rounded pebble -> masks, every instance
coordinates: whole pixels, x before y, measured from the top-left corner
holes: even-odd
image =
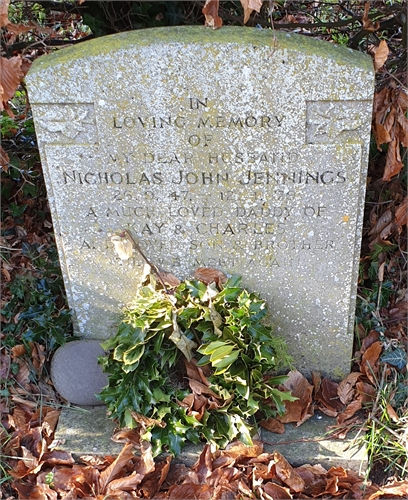
[[[108,383],[107,375],[103,372],[101,367],[98,363],[98,357],[105,354],[98,340],[79,340],[70,342],[59,348],[55,353],[51,362],[51,377],[56,390],[65,399],[71,403],[86,406],[94,406],[103,405],[104,403],[95,397]]]

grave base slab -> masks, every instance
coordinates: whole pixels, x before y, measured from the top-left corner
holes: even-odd
[[[322,415],[316,415],[297,428],[294,424],[286,424],[284,434],[275,434],[262,429],[261,436],[266,452],[279,452],[294,466],[305,464],[319,464],[328,469],[334,466],[339,466],[364,473],[367,465],[366,453],[364,448],[353,447],[353,435],[349,436],[343,440],[333,439],[325,436],[329,426],[335,425],[335,419]],[[76,458],[85,455],[118,455],[124,444],[112,442],[111,437],[115,431],[115,423],[106,417],[106,407],[88,407],[86,408],[67,408],[62,410],[55,436],[57,443],[57,448],[71,453]],[[188,443],[175,461],[191,466],[196,462],[204,446]]]

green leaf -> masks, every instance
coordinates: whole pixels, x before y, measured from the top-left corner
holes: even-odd
[[[221,359],[212,362],[212,364],[217,370],[216,374],[220,374],[219,370],[223,368],[228,367],[236,360],[239,354],[239,350],[236,350],[232,352],[227,356],[226,356]]]
[[[398,369],[402,369],[406,366],[407,362],[407,355],[404,350],[400,348],[395,348],[397,349],[385,351],[380,358],[381,361],[397,367]]]
[[[233,350],[235,346],[230,344],[224,344],[211,352],[210,359],[212,363],[212,364],[223,359],[230,354]]]
[[[140,360],[145,351],[145,345],[138,345],[134,347],[133,347],[124,353],[123,357],[123,361],[125,365],[128,365],[133,364]]]
[[[226,345],[226,343],[222,341],[215,341],[206,345],[202,345],[198,350],[201,354],[210,355],[217,349],[221,347]]]

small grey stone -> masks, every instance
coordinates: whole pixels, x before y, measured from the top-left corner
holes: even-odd
[[[103,373],[102,369],[97,363],[98,357],[103,355],[104,351],[101,346],[99,340],[80,340],[70,342],[59,348],[54,355],[51,364],[51,377],[56,389],[61,396],[73,404],[88,406],[99,405],[104,404],[94,396],[108,383],[107,375]]]

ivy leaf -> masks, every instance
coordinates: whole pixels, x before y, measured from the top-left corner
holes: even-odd
[[[382,362],[387,363],[400,369],[403,369],[407,363],[407,357],[406,353],[403,349],[399,348],[390,351],[386,351],[380,358]]]

